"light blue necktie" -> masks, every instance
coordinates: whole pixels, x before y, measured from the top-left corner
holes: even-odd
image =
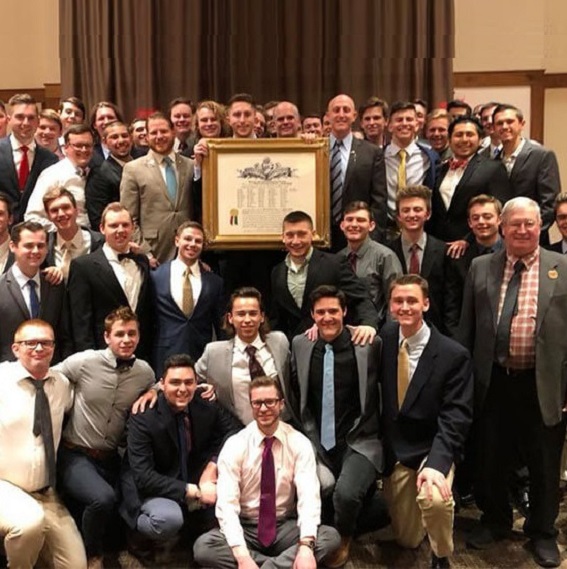
[[[40,308],[40,304],[36,288],[37,284],[34,280],[30,279],[27,284],[28,284],[30,295],[30,314],[31,318],[35,319],[39,317]]]
[[[322,401],[321,432],[321,445],[327,450],[334,448],[336,444],[335,429],[335,406],[334,383],[334,354],[331,344],[326,344],[323,362],[323,378]]]
[[[168,156],[164,158],[165,168],[165,172],[166,182],[168,194],[172,202],[176,202],[177,188],[177,181],[175,171],[173,167],[171,158]]]
[[[339,223],[342,217],[343,185],[342,163],[341,156],[341,147],[343,146],[343,142],[337,139],[332,150],[330,166],[331,190],[331,203],[332,221]]]

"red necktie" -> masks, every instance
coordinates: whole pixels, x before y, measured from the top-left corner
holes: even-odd
[[[29,165],[28,154],[29,148],[23,144],[20,148],[22,154],[22,158],[19,166],[18,175],[18,180],[20,192],[24,190],[29,174]]]
[[[261,477],[260,490],[261,494],[260,499],[258,526],[258,540],[263,546],[268,547],[272,544],[276,536],[276,487],[274,457],[273,458],[272,447],[274,437],[266,437],[264,440],[264,449],[262,455]]]
[[[465,159],[461,159],[451,158],[449,164],[449,169],[451,170],[455,170],[461,168],[465,168],[467,164],[468,161]]]
[[[252,380],[258,377],[264,376],[266,375],[261,364],[256,357],[257,348],[251,345],[247,345],[245,351],[249,358],[249,365],[250,379]]]
[[[420,274],[420,264],[418,254],[417,254],[419,247],[417,244],[413,244],[410,248],[411,253],[409,267],[409,274]]]

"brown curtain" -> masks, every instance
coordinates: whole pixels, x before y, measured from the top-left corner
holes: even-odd
[[[426,99],[431,105],[449,99],[452,92],[452,62],[454,46],[454,0],[60,0],[62,96],[78,95],[89,105],[105,98],[116,102],[129,118],[139,108],[163,108],[175,96],[187,96],[195,100],[207,98],[225,101],[235,92],[250,92],[258,102],[287,99],[296,102],[302,111],[320,111],[334,94],[345,91],[359,103],[371,95],[377,95],[390,101],[419,97]]]

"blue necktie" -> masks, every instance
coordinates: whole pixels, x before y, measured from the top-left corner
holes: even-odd
[[[40,304],[36,289],[37,285],[35,281],[30,279],[27,284],[29,288],[30,293],[30,316],[34,319],[39,317],[40,308]]]
[[[326,344],[323,362],[323,378],[322,401],[321,432],[321,445],[327,450],[334,448],[336,444],[335,429],[335,406],[334,383],[334,353],[330,344]]]
[[[333,148],[330,165],[331,191],[331,206],[332,220],[338,223],[341,221],[342,209],[343,177],[342,172],[341,148],[343,145],[342,141],[337,139]]]
[[[177,188],[177,181],[175,171],[173,167],[171,158],[168,156],[164,158],[165,168],[165,172],[166,182],[168,194],[172,202],[176,202]]]

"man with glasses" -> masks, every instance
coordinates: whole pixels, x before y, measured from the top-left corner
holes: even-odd
[[[54,335],[52,327],[43,320],[33,319],[22,323],[14,333],[12,349],[17,362],[5,362],[0,365],[0,448],[0,535],[4,536],[4,544],[9,566],[17,568],[33,567],[40,557],[51,561],[56,569],[86,569],[87,565],[84,547],[75,523],[55,492],[56,468],[55,454],[61,435],[64,412],[70,408],[73,401],[72,390],[66,377],[50,367],[54,351]]]
[[[48,218],[43,205],[43,198],[48,190],[56,186],[65,187],[74,195],[77,205],[78,212],[77,223],[82,226],[90,227],[86,206],[85,189],[89,179],[89,164],[93,151],[93,134],[87,125],[81,124],[71,126],[64,135],[65,144],[64,149],[66,158],[46,169],[39,177],[29,200],[25,215],[26,220],[38,221],[49,230],[55,230],[55,226]]]

